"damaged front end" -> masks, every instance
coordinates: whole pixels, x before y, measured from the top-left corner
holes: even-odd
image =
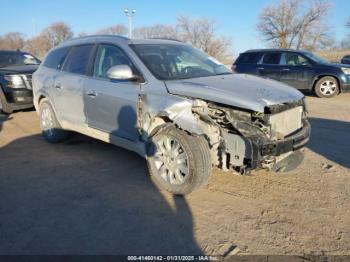
[[[310,126],[306,117],[306,111],[304,101],[300,100],[295,102],[266,107],[264,112],[254,112],[226,106],[215,103],[207,103],[201,100],[195,100],[193,104],[192,110],[200,119],[201,127],[208,139],[212,152],[212,156],[213,164],[225,170],[230,169],[234,169],[242,173],[254,169],[262,168],[279,171],[286,170],[290,170],[301,162],[302,157],[299,151],[308,142],[310,134]]]
[[[306,108],[303,100],[265,107],[264,112],[252,111],[197,99],[193,100],[174,96],[171,100],[152,100],[152,97],[140,96],[138,106],[139,110],[138,117],[141,136],[143,141],[147,141],[160,128],[169,122],[174,124],[179,128],[195,135],[204,135],[209,143],[212,164],[224,170],[235,170],[243,174],[248,171],[261,168],[279,171],[291,169],[299,164],[303,157],[299,150],[308,142],[310,134],[310,126],[306,117]]]

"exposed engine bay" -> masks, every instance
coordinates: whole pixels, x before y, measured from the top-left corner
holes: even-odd
[[[215,103],[207,103],[201,100],[195,100],[192,109],[194,113],[199,115],[200,119],[207,124],[202,126],[203,129],[210,129],[204,132],[207,136],[212,152],[212,159],[215,165],[225,170],[230,169],[235,169],[240,172],[243,173],[252,169],[261,168],[273,169],[280,161],[289,156],[292,152],[297,150],[307,143],[309,135],[309,126],[306,119],[306,110],[303,100],[291,103],[272,106],[266,108],[264,113],[245,110],[229,107]]]

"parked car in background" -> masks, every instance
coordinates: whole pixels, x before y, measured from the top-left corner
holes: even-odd
[[[226,67],[204,53],[187,44],[176,41],[154,39],[144,40],[130,40],[124,37],[114,36],[90,36],[67,41],[50,52],[33,77],[34,104],[39,115],[43,135],[50,142],[56,143],[64,140],[67,136],[67,130],[72,130],[125,148],[136,152],[147,159],[151,175],[160,186],[175,194],[187,194],[201,186],[206,184],[212,166],[244,172],[255,169],[262,168],[278,170],[292,168],[301,162],[302,156],[300,150],[309,140],[310,128],[306,115],[304,97],[300,92],[281,83],[252,76],[234,74]]]
[[[348,55],[344,56],[341,60],[341,63],[344,64],[350,64],[350,55]]]
[[[5,113],[12,113],[13,111],[33,107],[32,82],[32,75],[38,67],[41,61],[29,53],[18,51],[0,51],[0,109]]]
[[[309,90],[315,92],[316,96],[330,98],[342,92],[350,92],[350,66],[339,64],[333,64],[324,59],[317,56],[311,52],[286,49],[262,49],[260,50],[251,50],[241,53],[233,65],[233,69],[238,73],[244,73],[272,79],[283,82],[295,88],[302,90]]]

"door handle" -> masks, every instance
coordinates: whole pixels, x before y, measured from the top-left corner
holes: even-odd
[[[59,83],[56,83],[55,86],[56,89],[61,89],[62,87],[63,86]]]
[[[281,70],[286,71],[290,71],[290,69],[288,68],[284,68]]]
[[[266,68],[262,67],[258,67],[258,70],[264,70]]]
[[[95,91],[88,91],[87,94],[89,97],[94,98],[98,95],[97,94]]]

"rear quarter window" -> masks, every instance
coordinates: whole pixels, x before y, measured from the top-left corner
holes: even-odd
[[[260,59],[262,55],[262,53],[257,52],[253,52],[251,53],[246,53],[240,54],[240,55],[236,61],[235,64],[256,64]]]
[[[269,53],[265,53],[265,55],[264,55],[262,63],[264,64],[279,65],[280,63],[281,57],[281,53],[273,52]]]
[[[61,67],[68,52],[70,48],[68,47],[64,47],[62,48],[56,49],[50,52],[47,56],[43,64],[45,66],[49,68],[56,69],[61,69]]]
[[[88,70],[89,64],[94,46],[95,45],[83,45],[81,46],[74,46],[69,53],[69,54],[63,66],[63,71],[73,73],[75,74],[86,75]]]

